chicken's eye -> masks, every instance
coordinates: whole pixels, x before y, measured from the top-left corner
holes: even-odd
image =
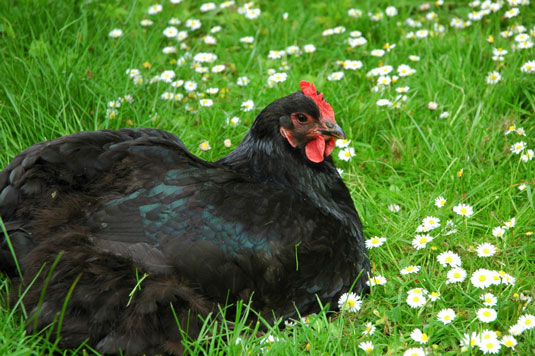
[[[300,123],[304,123],[308,122],[308,119],[306,115],[302,114],[296,114],[296,117],[297,119]]]

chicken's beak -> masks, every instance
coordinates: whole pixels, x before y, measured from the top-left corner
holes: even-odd
[[[324,135],[342,139],[346,139],[346,135],[342,129],[338,124],[327,121],[325,121],[325,126],[328,128],[317,130]]]

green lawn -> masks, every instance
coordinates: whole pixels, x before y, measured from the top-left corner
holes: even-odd
[[[535,268],[535,162],[532,149],[535,145],[535,61],[535,5],[518,0],[470,5],[465,1],[424,2],[408,0],[390,1],[257,1],[247,10],[243,4],[216,3],[215,10],[203,12],[199,1],[163,1],[160,13],[148,14],[152,1],[109,1],[5,0],[0,2],[0,167],[4,167],[20,151],[37,142],[84,130],[129,127],[156,127],[176,133],[195,154],[212,161],[231,151],[245,134],[258,112],[273,100],[299,90],[299,80],[313,81],[332,106],[355,151],[337,149],[333,152],[363,222],[366,237],[373,244],[381,244],[374,236],[387,238],[382,245],[369,249],[374,276],[384,276],[387,283],[374,286],[358,312],[312,315],[281,331],[277,327],[262,335],[238,322],[233,330],[208,321],[202,338],[187,345],[192,354],[251,355],[262,353],[281,354],[345,355],[366,354],[359,346],[365,341],[373,343],[372,355],[479,355],[490,351],[505,355],[535,355],[535,331],[516,323],[534,321]],[[25,334],[22,306],[7,306],[8,281],[0,277],[0,355],[46,355],[57,348],[45,338]],[[485,340],[472,348],[459,346],[464,334],[487,332]],[[461,270],[440,261],[437,256],[450,250],[462,260]],[[455,312],[453,320],[445,325],[436,315],[447,308]],[[488,286],[480,282],[478,273],[498,281]],[[245,112],[241,105],[248,100],[254,101],[254,109]],[[113,29],[122,29],[122,36],[113,39],[109,34]],[[513,349],[505,342],[512,333],[517,344]],[[164,35],[180,35],[187,30],[187,37],[181,41]],[[434,200],[442,195],[446,204],[438,209]],[[416,327],[427,335],[427,343],[417,336]],[[188,20],[197,19],[201,26],[194,30]],[[384,56],[376,57],[373,49],[386,49]],[[248,77],[248,85],[238,85],[239,77]],[[175,47],[176,53],[164,54],[165,47]],[[416,301],[414,288],[425,289]],[[489,323],[481,308],[489,308]],[[151,20],[152,26],[142,26],[142,20]],[[251,44],[239,41],[251,35]],[[372,324],[374,333],[362,333]],[[218,88],[218,93],[207,93],[208,88]],[[390,6],[395,6],[397,14],[392,16]],[[415,231],[422,224],[428,231]],[[60,351],[70,356],[78,351]],[[490,292],[495,298],[481,299]],[[181,24],[169,24],[175,17]],[[94,353],[82,345],[83,352]],[[512,152],[517,142],[519,153]]]

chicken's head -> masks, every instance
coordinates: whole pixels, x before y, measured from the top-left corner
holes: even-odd
[[[323,97],[323,94],[316,91],[314,84],[305,81],[301,81],[300,86],[304,95],[305,105],[301,105],[294,110],[289,116],[284,116],[280,118],[280,133],[288,142],[294,148],[304,148],[306,156],[311,162],[318,163],[322,162],[326,156],[331,154],[335,146],[334,138],[345,138],[344,132],[336,122],[334,112],[332,108]]]

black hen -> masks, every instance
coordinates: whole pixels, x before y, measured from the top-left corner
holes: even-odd
[[[311,83],[301,82],[302,90],[273,102],[260,113],[246,136],[234,152],[214,163],[204,161],[192,155],[177,137],[164,131],[149,129],[84,132],[37,144],[20,153],[0,174],[0,213],[10,238],[4,238],[0,250],[0,269],[29,291],[22,300],[32,318],[28,328],[42,329],[58,317],[70,289],[60,335],[63,347],[74,347],[88,339],[88,344],[105,353],[123,352],[128,355],[183,352],[181,337],[174,314],[182,327],[194,338],[202,324],[197,315],[205,316],[216,309],[216,305],[252,299],[254,309],[267,318],[296,316],[296,307],[302,315],[319,310],[318,299],[335,306],[340,295],[351,288],[358,293],[365,292],[369,265],[360,221],[349,193],[329,156],[334,147],[334,137],[345,137],[335,120],[333,111]],[[19,266],[24,278],[18,279]]]

